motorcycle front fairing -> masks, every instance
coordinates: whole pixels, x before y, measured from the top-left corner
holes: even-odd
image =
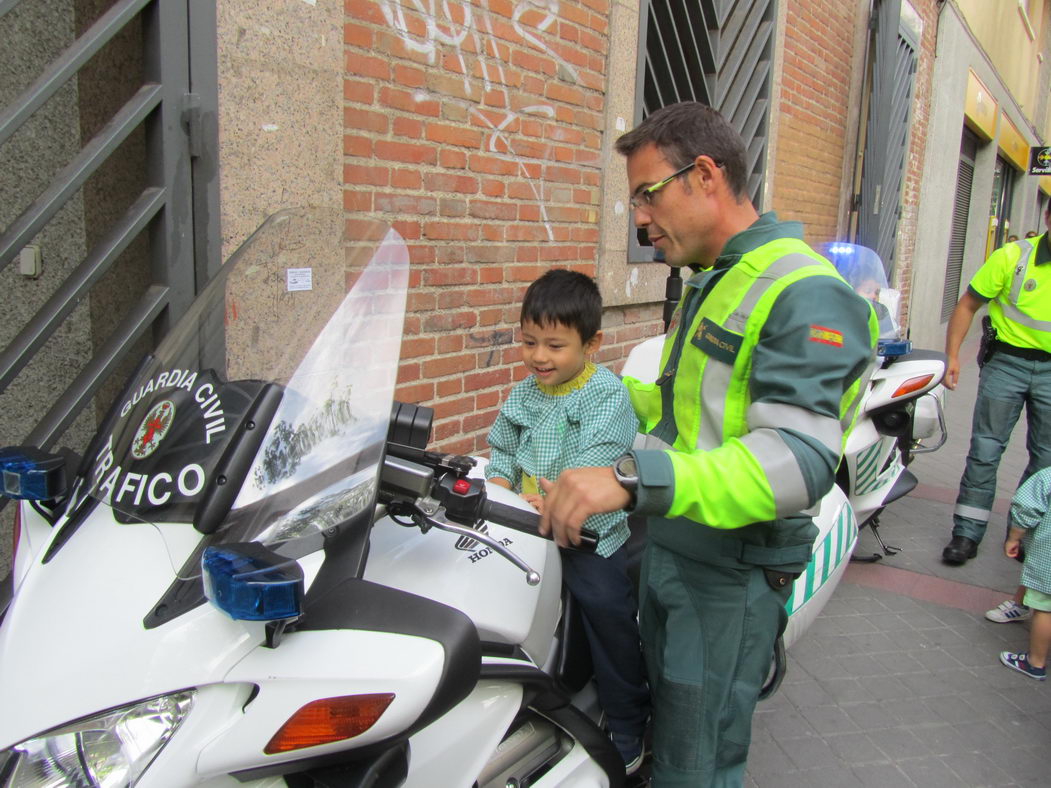
[[[63,513],[46,547],[34,549],[0,629],[0,750],[19,745],[70,723],[155,697],[177,697],[179,707],[164,714],[193,721],[192,704],[207,705],[223,685],[228,707],[247,710],[259,733],[325,681],[359,674],[397,694],[365,739],[384,739],[420,716],[447,666],[441,644],[424,639],[400,649],[405,659],[376,664],[377,640],[399,637],[393,633],[303,631],[289,636],[279,649],[266,649],[265,623],[235,621],[203,600],[200,560],[206,546],[257,541],[283,557],[300,560],[309,587],[322,564],[325,543],[371,525],[397,370],[407,282],[408,255],[402,240],[387,228],[323,211],[289,211],[273,216],[234,254],[129,384],[92,443]],[[180,774],[185,782],[199,782],[198,762],[214,773],[255,766],[262,745],[246,726],[236,736],[245,746],[181,753]],[[324,691],[363,692],[369,688],[336,680]],[[168,761],[181,751],[173,744],[158,756]],[[275,687],[299,687],[267,694],[264,677]],[[277,752],[272,761],[297,757]],[[364,551],[368,538],[353,540]]]

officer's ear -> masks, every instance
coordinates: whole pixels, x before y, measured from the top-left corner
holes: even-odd
[[[725,174],[719,164],[714,161],[710,155],[702,154],[695,159],[694,177],[700,184],[703,191],[707,193],[713,192],[721,183],[725,183]]]

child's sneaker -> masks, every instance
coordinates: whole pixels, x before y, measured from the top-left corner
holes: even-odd
[[[1002,603],[997,607],[985,613],[985,618],[996,623],[1004,623],[1019,622],[1029,620],[1032,616],[1032,610],[1027,606],[1018,604],[1012,599]]]
[[[1029,664],[1027,653],[1015,653],[1006,651],[1000,653],[999,657],[1002,664],[1037,680],[1042,681],[1046,680],[1046,668],[1042,667],[1038,668]]]
[[[629,776],[635,773],[640,767],[644,758],[643,738],[619,733],[610,733],[611,738],[625,764],[625,775]]]

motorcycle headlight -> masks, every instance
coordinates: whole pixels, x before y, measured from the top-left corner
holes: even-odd
[[[0,755],[0,776],[7,775],[2,785],[21,788],[125,788],[134,785],[145,770],[171,737],[191,710],[195,692],[191,690],[153,698],[72,723],[16,745]]]

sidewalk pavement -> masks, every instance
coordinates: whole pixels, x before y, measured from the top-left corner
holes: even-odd
[[[861,786],[913,788],[1051,785],[1051,687],[1003,667],[997,659],[1001,650],[1024,651],[1028,645],[1028,623],[995,624],[984,619],[983,613],[1014,594],[1021,565],[1003,556],[1002,543],[1010,498],[1026,464],[1024,414],[1000,466],[995,513],[977,557],[960,568],[942,564],[941,550],[950,537],[952,510],[969,443],[971,414],[977,386],[976,347],[973,339],[965,345],[961,385],[945,397],[949,439],[937,452],[918,456],[911,467],[920,482],[911,495],[889,506],[880,519],[883,540],[903,550],[874,564],[853,563],[816,623],[789,652],[788,673],[777,695],[757,706],[746,783],[751,788],[851,788]],[[868,529],[864,529],[855,554],[878,552],[878,546]]]

